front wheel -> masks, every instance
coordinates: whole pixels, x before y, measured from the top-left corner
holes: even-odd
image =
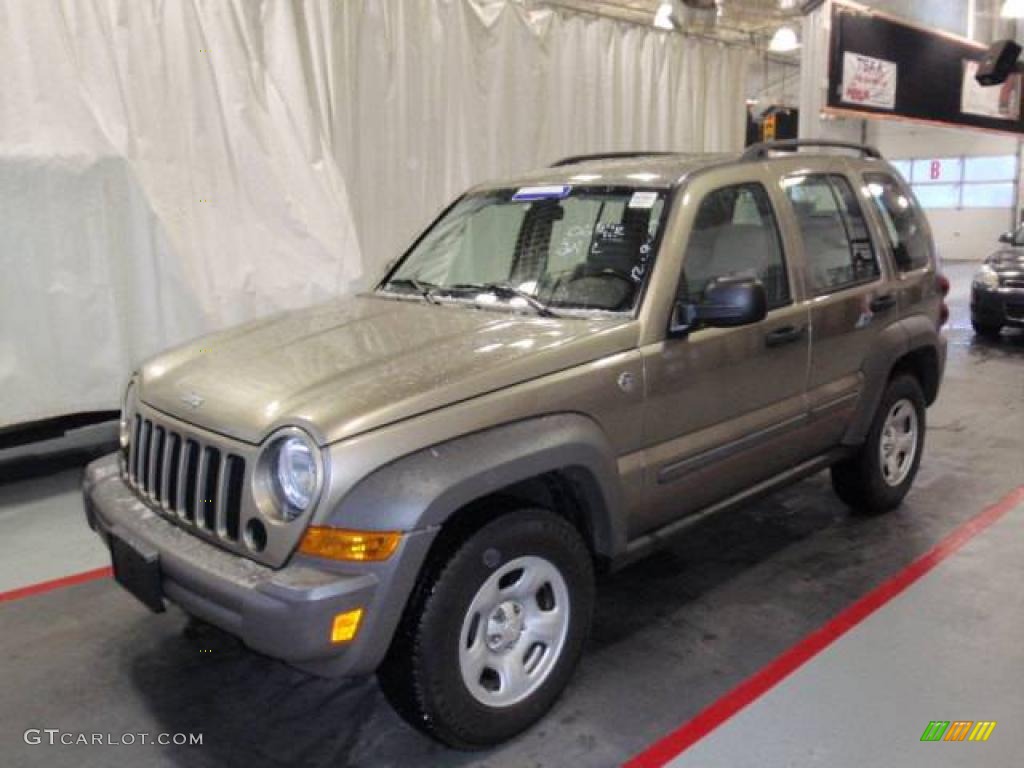
[[[839,497],[856,512],[869,515],[881,514],[898,506],[909,491],[917,472],[923,451],[926,420],[926,404],[920,385],[914,376],[903,374],[892,379],[884,392],[866,441],[854,456],[833,466],[831,474],[833,487]]]
[[[567,684],[580,657],[589,629],[594,600],[594,577],[591,556],[577,530],[564,519],[544,510],[528,509],[502,515],[468,537],[444,561],[430,564],[415,589],[379,675],[382,689],[396,710],[411,724],[448,745],[464,749],[477,749],[495,745],[523,731],[546,713]]]

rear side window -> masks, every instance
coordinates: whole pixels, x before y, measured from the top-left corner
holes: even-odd
[[[840,175],[808,175],[788,178],[783,182],[802,234],[812,292],[816,295],[829,294],[854,286],[876,280],[881,274],[862,209],[849,182]]]
[[[922,268],[929,264],[931,249],[918,211],[895,178],[887,174],[871,173],[864,176],[868,191],[884,225],[897,267],[902,273]]]
[[[761,184],[749,183],[718,189],[708,194],[701,202],[686,249],[680,300],[699,303],[708,284],[716,278],[742,276],[758,278],[764,286],[769,310],[790,304],[790,293],[776,220],[766,191]]]

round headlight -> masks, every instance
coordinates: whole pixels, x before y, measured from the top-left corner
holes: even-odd
[[[318,484],[318,463],[314,448],[304,439],[292,436],[285,438],[278,443],[276,458],[273,465],[277,489],[286,508],[281,511],[287,518],[291,519],[307,509],[313,500]]]
[[[988,289],[993,290],[999,288],[999,277],[997,272],[988,265],[983,265],[974,276],[974,283],[979,286]]]

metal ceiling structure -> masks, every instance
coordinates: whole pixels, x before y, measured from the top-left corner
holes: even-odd
[[[616,19],[624,22],[646,26],[654,23],[664,2],[671,3],[670,28],[676,33],[754,50],[755,55],[750,61],[748,77],[748,104],[757,112],[773,105],[797,106],[799,98],[800,49],[785,53],[769,50],[769,42],[779,27],[788,26],[800,33],[803,15],[823,4],[825,0],[517,0],[528,7],[553,8]],[[911,21],[969,37],[985,43],[1004,37],[1013,37],[1021,28],[1014,20],[1001,18],[1000,13],[1004,0],[954,0],[938,3],[933,0],[858,0],[864,5],[905,18]]]
[[[717,40],[727,44],[747,46],[764,51],[772,35],[783,25],[799,28],[802,15],[821,5],[825,0],[519,0],[527,5],[557,7],[577,12],[604,16],[642,25],[652,24],[663,2],[669,2],[673,10],[671,20],[676,32]],[[1002,0],[951,0],[939,3],[934,0],[860,0],[863,4],[917,22],[986,42],[1001,36],[1013,36],[1017,27],[1014,21],[1001,18]],[[777,62],[798,61],[798,53],[780,54],[773,52],[770,57]]]
[[[763,49],[774,32],[783,24],[798,24],[802,7],[808,4],[797,0],[671,0],[673,8],[672,22],[679,33],[711,38],[729,44],[746,46]],[[534,0],[534,5],[558,7],[578,12],[600,15],[640,24],[651,24],[664,0]]]

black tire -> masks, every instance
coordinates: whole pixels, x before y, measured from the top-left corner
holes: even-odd
[[[1002,328],[1001,324],[986,323],[981,321],[976,318],[972,317],[972,326],[975,333],[977,335],[990,340],[996,339],[1000,336]]]
[[[865,442],[854,456],[833,466],[831,471],[832,485],[837,494],[854,512],[865,515],[879,515],[898,507],[908,492],[916,476],[924,448],[924,439],[926,428],[926,407],[924,395],[917,379],[913,375],[901,374],[892,378],[884,392]],[[880,454],[883,431],[887,417],[896,403],[904,399],[910,401],[916,413],[918,425],[914,457],[908,473],[898,485],[890,485],[884,476]]]
[[[413,726],[445,744],[460,749],[480,749],[493,746],[522,732],[547,712],[567,685],[579,660],[590,629],[595,593],[592,557],[578,531],[563,518],[542,509],[519,509],[499,516],[452,547],[442,547],[442,553],[424,567],[377,678],[386,697],[399,714]],[[463,622],[478,591],[492,573],[518,557],[541,557],[556,567],[568,587],[569,621],[561,651],[541,685],[520,702],[501,707],[487,706],[472,695],[460,672],[459,655]]]

